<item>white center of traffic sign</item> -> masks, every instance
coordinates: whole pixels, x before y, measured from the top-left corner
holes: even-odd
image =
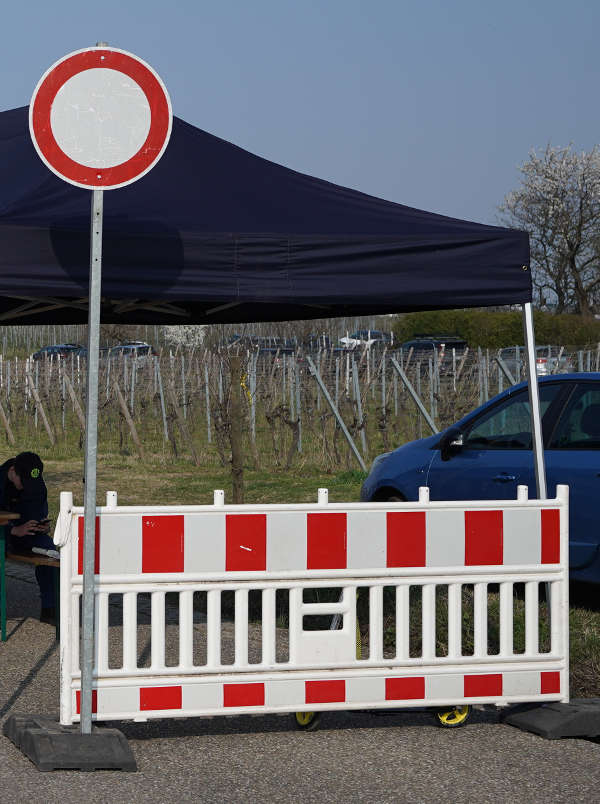
[[[142,147],[150,131],[151,115],[149,103],[141,87],[133,80],[119,72],[104,68],[97,68],[78,73],[64,83],[56,95],[51,109],[50,120],[52,131],[58,145],[69,158],[88,167],[100,168],[116,166],[131,159]]]
[[[33,143],[41,159],[56,174],[69,183],[90,189],[112,189],[129,184],[146,174],[162,156],[170,138],[172,119],[170,99],[162,80],[149,65],[134,55],[118,49],[96,47],[73,52],[55,63],[40,79],[30,102],[30,131]]]

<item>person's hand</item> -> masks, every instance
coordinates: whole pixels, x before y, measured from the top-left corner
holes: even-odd
[[[42,520],[37,522],[36,532],[41,533],[48,533],[50,528],[50,520]]]
[[[30,520],[23,524],[18,526],[14,526],[11,531],[11,536],[22,537],[35,534],[38,530],[39,523],[35,520]]]

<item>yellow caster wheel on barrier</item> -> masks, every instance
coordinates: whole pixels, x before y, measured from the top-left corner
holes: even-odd
[[[294,714],[294,720],[298,729],[305,731],[310,731],[318,729],[321,712],[299,711]]]
[[[448,708],[444,707],[433,710],[434,718],[438,725],[445,728],[455,728],[463,726],[469,718],[471,713],[471,707],[468,705],[461,705]]]

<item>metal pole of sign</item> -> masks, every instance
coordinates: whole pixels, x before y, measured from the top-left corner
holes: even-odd
[[[525,347],[527,354],[527,376],[532,425],[534,463],[537,495],[538,499],[547,499],[547,493],[543,443],[538,384],[536,366],[535,337],[531,303],[524,303],[523,308],[523,323],[525,343]]]
[[[80,714],[81,734],[90,734],[92,726],[92,695],[94,652],[94,602],[96,491],[97,432],[98,416],[98,383],[99,349],[103,209],[103,190],[92,190],[90,265],[87,362],[87,393],[86,416],[84,519],[82,622],[81,701]]]

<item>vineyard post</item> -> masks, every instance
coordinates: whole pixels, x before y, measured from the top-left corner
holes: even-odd
[[[296,397],[296,404],[298,424],[298,430],[297,449],[300,454],[302,451],[302,427],[301,404],[301,378],[298,363],[296,363],[295,389]]]
[[[184,360],[184,353],[182,348],[181,357],[181,376],[182,398],[183,418],[187,420],[187,410],[186,387],[185,377]]]
[[[117,384],[116,380],[113,385],[121,410],[129,428],[133,440],[136,446],[139,456],[142,461],[145,461],[145,456],[142,444],[139,438],[136,428],[118,384]]]
[[[321,377],[310,356],[306,355],[310,373],[314,377],[318,384],[344,435],[362,470],[366,473],[367,469],[364,461],[357,448],[340,414],[338,409],[335,405]]]
[[[404,371],[397,362],[395,358],[391,358],[391,362],[393,366],[410,395],[432,431],[435,435],[439,431],[432,418],[426,409],[421,399],[419,394],[413,387]],[[417,367],[419,370],[417,376],[420,381],[420,363],[417,361]]]
[[[244,482],[242,433],[241,386],[242,375],[241,370],[241,359],[239,355],[231,355],[230,359],[231,385],[231,424],[230,428],[231,448],[232,483],[233,500],[234,504],[243,504],[244,498]]]
[[[205,383],[205,395],[206,409],[207,431],[207,441],[209,445],[211,442],[211,424],[210,403],[209,382],[208,365],[206,361],[204,365]]]
[[[155,356],[155,368],[157,376],[158,385],[162,417],[163,422],[164,440],[165,442],[169,440],[169,433],[166,414],[166,410],[163,386],[159,358]]]
[[[364,420],[363,415],[358,368],[355,360],[353,359],[352,364],[352,368],[354,388],[355,400],[357,405],[358,423],[358,427],[360,431],[363,454],[366,458],[367,454],[367,445]]]

